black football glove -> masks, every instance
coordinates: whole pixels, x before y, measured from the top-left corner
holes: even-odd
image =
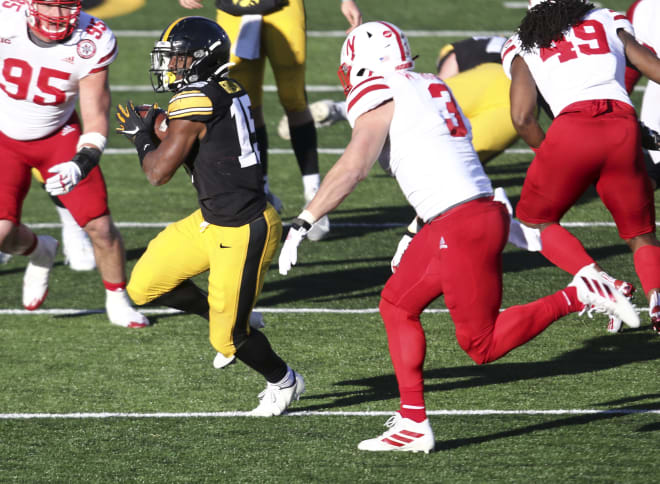
[[[117,107],[116,117],[119,122],[119,126],[116,130],[119,134],[124,134],[131,142],[135,143],[139,133],[143,132],[150,134],[156,118],[156,106],[152,104],[145,117],[141,117],[136,110],[133,102],[129,99],[125,105],[118,104]]]
[[[647,150],[653,150],[655,151],[660,150],[660,133],[650,128],[640,121],[639,123],[641,132],[642,147]]]
[[[126,136],[136,147],[141,167],[146,154],[156,148],[151,135],[155,121],[157,105],[151,105],[144,118],[138,114],[132,101],[128,100],[125,106],[120,104],[117,107],[117,111],[116,116],[119,122],[119,126],[116,131]]]

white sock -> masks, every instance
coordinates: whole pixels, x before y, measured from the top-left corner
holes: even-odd
[[[285,376],[279,381],[275,383],[269,383],[269,385],[276,386],[280,388],[288,388],[292,386],[295,382],[295,376],[293,371],[287,364],[287,371]]]
[[[81,229],[80,227],[73,217],[69,210],[63,207],[55,206],[63,226],[74,226]]]
[[[305,201],[308,202],[312,199],[318,190],[320,185],[320,173],[315,173],[317,174],[303,175],[302,178]]]
[[[347,105],[346,101],[341,101],[336,103],[335,104],[335,105],[340,113],[342,114],[343,119],[347,120],[348,119],[347,114]]]

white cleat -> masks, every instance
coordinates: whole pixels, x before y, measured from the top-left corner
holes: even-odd
[[[307,233],[307,238],[311,241],[319,241],[325,238],[329,234],[330,230],[330,224],[328,216],[324,215],[314,223]],[[317,190],[313,192],[306,193],[304,194],[305,202],[305,206],[302,208],[305,209],[309,203],[314,197]]]
[[[309,105],[310,112],[316,128],[320,128],[329,126],[339,121],[346,119],[338,105],[339,103],[329,99],[325,99],[314,102]],[[278,134],[282,139],[291,140],[290,129],[287,116],[285,115],[279,120],[277,129]]]
[[[133,329],[146,327],[150,325],[149,321],[144,315],[133,308],[125,290],[111,291],[106,289],[106,312],[111,323],[120,326]]]
[[[48,284],[50,272],[54,263],[58,245],[58,241],[52,237],[46,235],[38,236],[37,246],[31,255],[25,273],[23,281],[23,289],[22,293],[23,305],[27,310],[35,310],[41,306],[45,299],[48,293]]]
[[[639,317],[633,306],[627,297],[618,290],[612,283],[607,280],[595,269],[593,264],[581,268],[568,287],[576,287],[578,299],[584,304],[584,308],[580,314],[586,311],[591,318],[591,312],[601,312],[620,319],[627,325],[632,328],[636,328],[640,326],[640,322]]]
[[[615,288],[631,301],[634,293],[636,289],[632,284],[625,281],[615,279],[605,272],[601,270],[600,274],[604,279],[613,284]],[[623,321],[617,317],[610,317],[607,327],[607,332],[612,333],[618,333],[623,331]]]
[[[307,234],[307,238],[312,241],[319,241],[325,238],[329,234],[330,230],[330,223],[327,214],[315,222],[310,229]]]
[[[660,334],[660,298],[658,292],[653,292],[650,297],[649,310],[649,314],[651,322],[651,328],[655,333]]]
[[[276,385],[268,383],[265,390],[258,395],[260,402],[258,406],[249,413],[250,416],[265,417],[278,416],[285,412],[292,402],[298,400],[305,390],[305,382],[302,376],[294,371],[294,376],[295,380],[294,384],[286,388],[281,388]]]
[[[365,440],[358,444],[358,449],[368,451],[396,451],[421,452],[428,453],[434,450],[435,446],[435,440],[433,432],[428,419],[418,423],[410,419],[404,418],[398,412],[389,418],[385,424],[389,429],[377,438]]]
[[[13,255],[8,253],[2,252],[0,250],[0,264],[6,264],[11,260],[12,256]]]
[[[95,257],[92,244],[86,232],[78,224],[73,218],[71,214],[66,208],[56,207],[62,223],[62,239],[63,251],[65,258],[65,263],[69,265],[72,270],[79,271],[89,271],[95,269],[96,265]]]

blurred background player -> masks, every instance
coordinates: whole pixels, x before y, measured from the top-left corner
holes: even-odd
[[[80,227],[69,211],[62,203],[57,196],[49,196],[60,219],[61,227],[61,238],[62,250],[64,257],[64,261],[73,271],[90,271],[96,268],[96,262],[92,243],[84,229]],[[32,168],[32,174],[34,178],[43,184],[44,182],[38,170]]]
[[[342,46],[339,74],[347,97],[352,136],[343,154],[326,175],[318,192],[305,210],[293,222],[279,255],[279,270],[284,276],[297,262],[297,248],[316,219],[337,207],[367,175],[389,139],[391,150],[390,168],[404,195],[424,224],[404,255],[398,269],[388,280],[381,294],[379,308],[386,330],[389,350],[400,393],[400,408],[386,423],[388,430],[378,437],[360,442],[357,449],[368,451],[395,451],[428,452],[434,450],[435,440],[425,409],[423,369],[426,351],[426,339],[419,316],[431,302],[443,294],[453,322],[459,346],[478,364],[492,362],[533,338],[559,318],[588,307],[622,316],[630,326],[639,326],[639,318],[628,300],[591,268],[586,268],[565,289],[530,303],[502,310],[502,253],[509,230],[509,217],[504,206],[494,200],[492,186],[471,143],[470,126],[445,83],[434,75],[413,72],[414,63],[406,37],[397,27],[386,22],[368,22],[351,32]]]
[[[302,175],[303,191],[306,204],[318,189],[320,182],[316,131],[307,100],[305,87],[306,39],[305,0],[262,0],[243,7],[230,0],[217,0],[217,22],[225,29],[232,43],[231,62],[235,64],[231,69],[232,77],[239,81],[246,90],[250,98],[264,174],[265,189],[270,201],[279,213],[282,208],[282,202],[270,192],[268,180],[268,138],[263,111],[263,87],[265,64],[267,58],[274,75],[280,102],[285,112],[291,136],[291,144]],[[341,1],[341,10],[352,28],[361,23],[361,13],[353,0]],[[331,228],[327,217],[318,221],[310,234],[310,240],[319,240],[325,237]],[[178,0],[181,6],[191,9],[202,7],[202,0]]]
[[[48,292],[48,281],[57,248],[55,239],[45,236],[38,237],[20,221],[22,205],[31,183],[31,168],[36,168],[45,182],[45,188],[50,195],[57,196],[79,225],[84,228],[92,240],[97,265],[106,290],[106,310],[111,323],[125,327],[138,328],[150,324],[143,315],[133,309],[125,290],[125,255],[121,236],[112,221],[108,207],[106,187],[98,163],[106,143],[110,97],[108,82],[108,67],[118,54],[115,36],[104,23],[81,11],[80,0],[29,0],[23,3],[5,2],[0,6],[0,30],[10,42],[0,43],[0,59],[2,63],[0,99],[0,162],[4,173],[0,179],[0,249],[6,253],[30,255],[30,261],[26,270],[23,287],[23,306],[33,311],[42,304]],[[82,127],[75,109],[78,98],[81,106]]]
[[[655,210],[652,188],[645,170],[641,148],[641,134],[636,113],[625,87],[625,65],[629,62],[651,79],[660,82],[660,60],[650,51],[635,40],[632,26],[624,15],[607,9],[601,9],[584,0],[532,0],[528,11],[514,36],[503,46],[503,69],[511,78],[511,114],[515,129],[536,154],[526,174],[516,213],[522,223],[540,232],[543,255],[556,266],[574,275],[586,267],[600,268],[578,239],[558,222],[592,183],[615,222],[620,236],[628,245],[633,253],[634,266],[649,303],[649,314],[654,331],[660,330],[660,242],[656,239]],[[537,90],[543,95],[555,116],[546,134],[536,119]]]
[[[135,111],[132,102],[118,106],[119,131],[136,145],[140,164],[150,183],[157,186],[167,183],[181,165],[188,172],[196,189],[200,208],[187,217],[171,224],[152,240],[134,268],[128,287],[131,298],[139,305],[150,303],[159,304],[202,316],[209,321],[209,336],[211,344],[218,353],[214,362],[217,368],[225,367],[237,359],[263,376],[267,382],[266,388],[259,396],[260,404],[250,413],[255,416],[278,416],[304,392],[305,384],[301,375],[293,371],[273,350],[265,335],[250,325],[249,318],[263,286],[265,276],[279,244],[282,231],[281,218],[266,198],[253,121],[250,112],[250,99],[240,84],[228,77],[230,42],[224,30],[214,21],[201,17],[185,17],[175,21],[166,28],[152,51],[152,84],[157,92],[173,91],[168,107],[169,122],[166,137],[158,144],[152,138],[155,113],[153,107],[143,120]],[[208,296],[189,279],[208,270]]]
[[[660,31],[657,26],[660,21],[660,2],[656,0],[638,0],[631,5],[627,12],[627,16],[633,26],[636,40],[653,51],[657,55],[660,51]],[[643,124],[656,131],[660,131],[660,84],[649,79],[644,91],[639,117]],[[660,184],[660,151],[654,150],[644,150],[647,171],[651,179],[653,188],[657,189]],[[630,94],[642,75],[640,71],[629,63],[626,68],[626,88]]]

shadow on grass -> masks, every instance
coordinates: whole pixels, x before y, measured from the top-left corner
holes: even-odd
[[[496,363],[480,366],[475,365],[446,368],[430,369],[424,372],[426,394],[471,388],[478,388],[529,380],[541,380],[548,378],[597,372],[639,362],[654,361],[660,359],[660,347],[657,336],[644,329],[639,329],[616,335],[606,335],[587,340],[581,348],[566,353],[552,360],[547,361],[516,363]],[[336,386],[362,387],[363,389],[344,392],[337,392],[315,395],[313,399],[334,399],[331,404],[313,405],[295,409],[302,411],[346,407],[376,401],[398,398],[398,391],[394,375],[390,374],[367,378],[337,382]],[[599,405],[607,408],[617,405],[629,403],[643,397],[631,397],[629,401],[606,402]],[[645,403],[644,408],[660,408],[660,400],[650,405]]]
[[[651,408],[660,408],[660,394],[644,395],[639,399],[649,399],[653,398],[657,401],[649,405],[649,404],[627,406],[618,408],[614,411],[592,414],[564,417],[548,422],[530,425],[504,431],[472,437],[442,441],[436,441],[435,448],[436,451],[443,451],[455,449],[471,445],[478,444],[513,437],[521,436],[540,431],[549,430],[570,426],[583,425],[623,417],[637,410],[645,410]],[[660,430],[660,424],[651,424],[638,429],[639,432],[656,431]]]

